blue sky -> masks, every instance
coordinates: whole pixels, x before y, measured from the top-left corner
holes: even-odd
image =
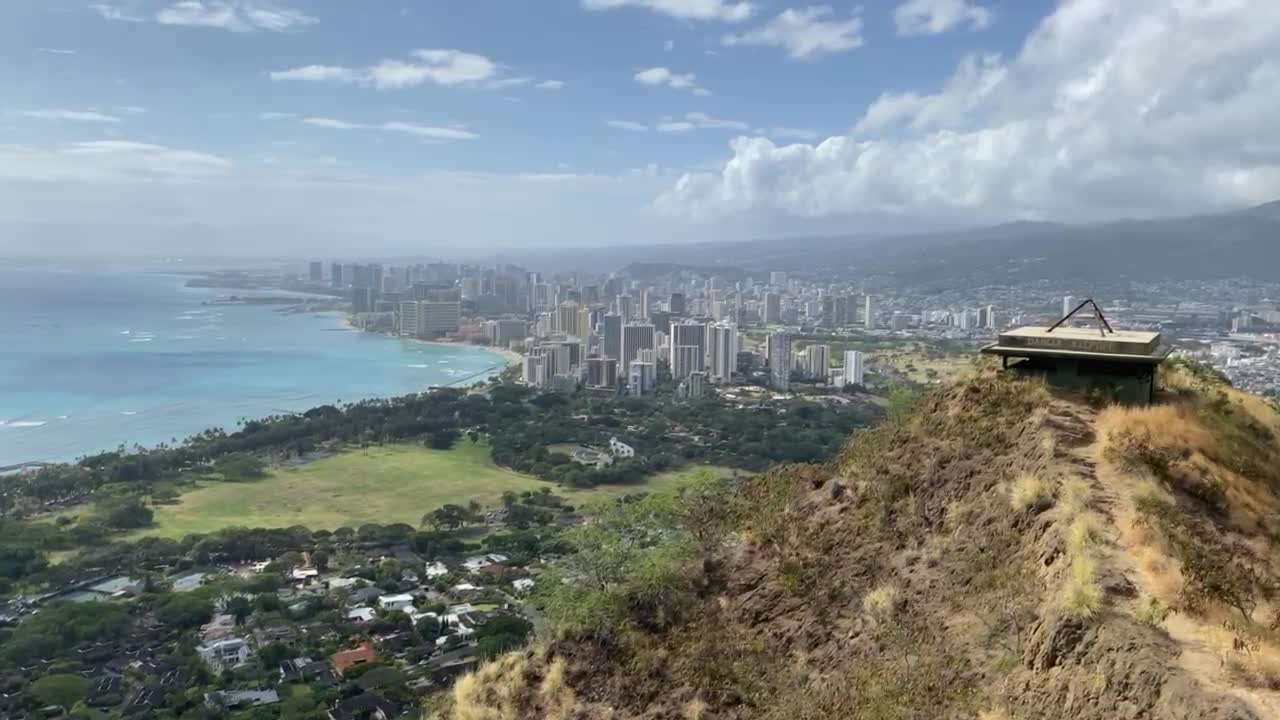
[[[729,239],[790,234],[946,227],[1024,218],[1069,219],[1159,215],[1236,206],[1280,195],[1276,130],[1249,118],[1278,109],[1266,90],[1280,46],[1280,19],[1273,3],[1220,0],[1189,2],[1074,0],[874,0],[813,5],[772,0],[489,0],[410,2],[332,0],[8,0],[0,15],[0,253],[102,250],[194,252],[215,243],[229,252],[441,252],[448,249]]]

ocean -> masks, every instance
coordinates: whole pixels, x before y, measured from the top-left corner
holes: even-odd
[[[243,295],[276,293],[185,287],[186,277],[134,272],[0,269],[0,467],[24,462],[69,460],[122,445],[149,445],[180,440],[209,427],[233,428],[237,421],[285,411],[302,411],[320,404],[405,394],[452,382],[506,363],[502,355],[478,347],[430,345],[347,329],[340,313],[282,313],[274,305],[219,305],[206,303],[238,292]]]

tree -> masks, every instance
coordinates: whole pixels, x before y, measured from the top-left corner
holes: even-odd
[[[213,613],[213,604],[207,600],[191,594],[181,594],[172,596],[156,609],[156,617],[164,624],[181,629],[189,629],[198,627],[209,622]]]
[[[228,599],[225,605],[225,611],[234,616],[237,625],[242,625],[245,621],[253,612],[253,606],[250,600],[246,596],[237,594]]]
[[[293,653],[287,645],[272,642],[260,647],[257,654],[260,663],[264,669],[270,672],[275,670],[286,660],[293,656]]]
[[[101,521],[107,526],[116,529],[134,529],[146,527],[153,523],[153,512],[138,498],[126,498],[108,501],[100,506]]]
[[[324,572],[328,570],[330,557],[327,551],[317,550],[312,555],[312,563],[319,571]]]
[[[90,687],[89,681],[75,674],[50,674],[40,678],[32,684],[31,689],[36,698],[43,704],[47,706],[59,706],[67,710],[86,697]]]
[[[448,450],[452,448],[454,444],[461,436],[460,432],[451,428],[443,428],[432,431],[429,435],[425,444],[427,448],[438,450]]]
[[[260,478],[266,476],[266,464],[260,459],[247,453],[231,453],[221,458],[214,463],[214,470],[222,475],[227,481],[246,481]]]

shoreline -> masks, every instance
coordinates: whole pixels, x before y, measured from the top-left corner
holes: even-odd
[[[394,333],[382,332],[368,333],[392,339],[400,340],[422,345],[452,348],[472,348],[485,351],[502,357],[505,362],[504,370],[514,366],[518,366],[523,360],[524,356],[509,349],[497,348],[492,346],[445,340],[432,340],[398,335]],[[354,332],[368,332],[354,325],[352,316],[350,312],[338,311],[343,313],[343,325]],[[488,377],[457,385],[446,385],[442,387],[452,387],[469,388],[488,381]]]

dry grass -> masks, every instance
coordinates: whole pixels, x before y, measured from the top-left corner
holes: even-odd
[[[883,584],[869,592],[863,598],[863,609],[874,618],[882,622],[892,619],[896,606],[898,595],[898,589],[893,584]]]
[[[1023,472],[1015,479],[1010,492],[1010,502],[1013,509],[1020,512],[1035,509],[1043,510],[1052,506],[1054,500],[1053,489],[1050,484],[1039,475]]]
[[[1134,617],[1141,623],[1155,627],[1162,625],[1171,612],[1170,608],[1154,596],[1149,596],[1138,602],[1134,610]]]
[[[547,666],[540,682],[534,687],[528,656],[518,653],[512,653],[502,656],[457,680],[451,694],[452,703],[445,716],[451,720],[514,720],[535,715],[546,720],[566,720],[573,716],[577,703],[573,692],[566,682],[564,661],[556,659]]]
[[[708,708],[708,704],[700,698],[696,698],[684,705],[683,712],[684,720],[702,720]]]

